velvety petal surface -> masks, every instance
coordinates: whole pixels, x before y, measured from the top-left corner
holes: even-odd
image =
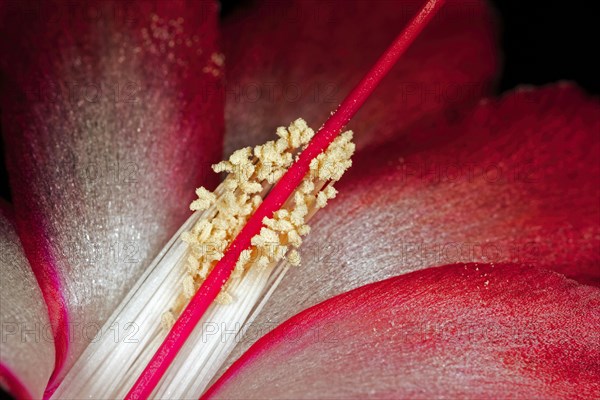
[[[291,268],[256,320],[246,340],[241,342],[229,362],[233,362],[255,340],[293,315],[327,298],[374,281],[436,265],[461,262],[510,262],[547,267],[585,283],[597,285],[600,281],[600,182],[600,103],[569,84],[560,84],[535,90],[524,88],[506,94],[499,100],[486,100],[473,110],[450,121],[443,118],[383,145],[365,149],[355,157],[353,166],[338,185],[339,196],[316,216],[312,229],[301,249],[303,264],[298,268]]]
[[[1,248],[0,261],[1,272],[0,285],[0,325],[1,329],[0,352],[0,386],[18,398],[41,398],[53,369],[55,360],[53,337],[45,303],[40,289],[26,258],[12,222],[12,213],[5,204],[0,204],[0,244]]]
[[[206,173],[209,165],[219,159],[222,151],[223,101],[220,86],[222,57],[217,48],[217,5],[212,2],[176,1],[8,2],[1,15],[5,30],[1,43],[3,75],[5,86],[2,96],[2,115],[9,171],[19,233],[48,305],[57,343],[57,373],[71,365],[146,266],[189,214],[188,205],[198,185],[212,185],[214,176]]]
[[[256,343],[213,389],[210,398],[236,399],[365,398],[402,398],[421,399],[442,398],[587,399],[600,397],[600,289],[580,284],[548,270],[514,265],[458,264],[420,271],[368,285],[336,297],[309,309],[292,318]]]
[[[316,128],[321,125],[425,2],[421,1],[258,1],[241,7],[222,22],[227,75],[226,96],[226,118],[227,132],[225,150],[227,154],[242,146],[255,145],[270,139],[274,129],[301,117]],[[378,141],[442,110],[453,109],[472,102],[490,91],[498,62],[493,20],[488,6],[483,1],[449,1],[402,58],[352,122],[351,128],[357,132],[355,139],[359,148],[371,141]]]

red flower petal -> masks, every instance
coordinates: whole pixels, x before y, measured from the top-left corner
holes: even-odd
[[[412,270],[438,264],[458,262],[514,262],[544,266],[586,283],[600,284],[600,188],[597,184],[600,180],[600,103],[569,84],[559,84],[535,90],[524,88],[505,94],[499,101],[485,101],[461,121],[451,122],[438,120],[432,129],[417,130],[409,136],[363,152],[345,181],[339,187],[341,198],[330,210],[325,210],[312,239],[341,238],[341,254],[356,253],[359,241],[381,261],[401,258],[404,268]],[[367,255],[356,263],[373,262]],[[360,229],[367,223],[375,229]]]
[[[599,205],[600,157],[600,104],[573,87],[560,85],[532,91],[522,90],[507,94],[499,101],[488,101],[460,120],[438,120],[433,128],[419,130],[381,146],[365,149],[355,157],[353,166],[338,185],[339,195],[328,207],[318,214],[311,233],[301,248],[303,262],[301,267],[290,270],[255,322],[263,333],[304,309],[340,293],[374,281],[436,265],[461,262],[511,262],[548,267],[585,283],[600,284],[600,209]],[[239,357],[260,335],[250,335],[232,354],[229,364]]]
[[[260,2],[257,7],[234,14],[224,20],[224,46],[227,57],[226,153],[239,147],[258,143],[271,138],[275,127],[286,124],[300,116],[316,127],[323,122],[418,10],[422,2],[396,1],[377,2],[344,0],[332,1]],[[478,1],[449,1],[399,62],[350,125],[357,133],[356,140],[359,147],[372,140],[379,140],[439,111],[471,103],[489,91],[497,63],[495,40],[488,6]],[[399,128],[392,131],[389,126]]]
[[[51,330],[43,297],[23,251],[21,244],[12,224],[12,214],[5,204],[0,204],[0,245],[1,249],[0,266],[3,275],[0,281],[0,324],[1,330],[0,353],[0,385],[18,398],[41,398],[53,369],[55,356]]]
[[[460,264],[425,270],[368,285],[336,297],[309,309],[289,320],[255,344],[211,390],[211,398],[295,398],[452,398],[587,399],[600,397],[600,334],[597,328],[600,324],[600,290],[571,281],[556,273],[545,270],[514,265],[466,265]]]
[[[197,185],[215,182],[206,180],[208,166],[220,158],[222,145],[223,103],[220,89],[220,56],[217,52],[217,6],[211,2],[184,1],[124,2],[117,1],[73,2],[10,3],[2,18],[6,27],[2,40],[3,70],[10,90],[2,98],[4,132],[6,137],[9,169],[20,235],[48,303],[57,343],[57,372],[71,364],[93,337],[93,329],[98,329],[145,267],[188,215],[187,207]],[[68,325],[74,330],[69,344]]]

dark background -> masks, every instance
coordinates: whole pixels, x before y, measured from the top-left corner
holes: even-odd
[[[492,2],[496,8],[502,23],[501,44],[503,51],[503,71],[498,90],[500,92],[510,89],[520,84],[542,85],[560,80],[573,80],[589,93],[596,95],[600,94],[600,68],[597,45],[600,34],[599,24],[596,20],[598,16],[594,1],[552,1],[538,2],[526,0],[497,0]],[[6,199],[10,196],[4,164],[4,149],[0,142],[0,195]],[[247,6],[250,0],[222,0],[222,15],[226,16],[237,8]],[[4,394],[0,389],[0,398],[5,398]]]
[[[592,94],[600,94],[600,64],[598,60],[598,41],[600,37],[599,8],[595,1],[576,0],[570,1],[500,0],[488,0],[495,8],[501,22],[501,37],[504,60],[503,73],[499,88],[500,92],[510,89],[519,84],[541,85],[562,80],[573,80]],[[222,0],[222,15],[226,16],[237,8],[251,5],[252,0]]]

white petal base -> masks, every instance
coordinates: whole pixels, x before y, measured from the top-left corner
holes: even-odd
[[[22,246],[12,224],[5,216],[5,211],[0,203],[0,325],[1,329],[0,352],[0,386],[7,390],[13,390],[13,395],[17,397],[25,396],[35,398],[41,398],[53,370],[55,358],[54,343],[46,306],[40,289],[24,254]]]

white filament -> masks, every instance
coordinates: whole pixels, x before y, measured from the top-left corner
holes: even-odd
[[[175,301],[180,292],[181,283],[186,272],[184,265],[188,251],[188,245],[179,239],[181,233],[191,228],[204,213],[194,213],[169,242],[106,323],[94,341],[81,356],[54,394],[52,398],[123,398],[131,388],[168,333],[161,325],[161,316]],[[207,311],[153,393],[152,397],[173,399],[190,398],[197,399],[204,391],[235,346],[241,335],[266,301],[287,269],[285,263],[260,270],[251,268],[245,276],[229,285],[229,293],[235,298],[231,304],[213,304]]]

